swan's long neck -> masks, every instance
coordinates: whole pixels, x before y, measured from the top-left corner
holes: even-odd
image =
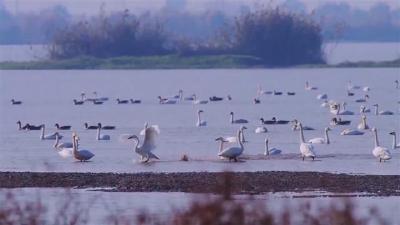
[[[97,134],[96,139],[99,140],[100,140],[100,129],[102,128],[98,127],[97,130]]]
[[[223,145],[224,141],[222,140],[220,140],[219,153],[222,152],[223,148]]]
[[[139,147],[140,141],[138,137],[134,137],[135,143],[136,143],[134,148],[135,152],[141,147]]]
[[[22,126],[21,122],[16,123],[18,124],[18,129],[21,130],[22,130]]]
[[[300,141],[301,143],[305,143],[305,141],[304,137],[302,124],[301,123],[298,125],[300,129]]]
[[[244,134],[244,130],[242,128],[241,131],[241,141],[244,142],[245,142]]]
[[[327,128],[325,131],[325,142],[326,144],[330,144],[330,141],[328,133],[329,130]]]
[[[230,122],[233,123],[234,121],[234,117],[233,113],[231,114],[230,115]]]
[[[366,121],[366,117],[363,117],[362,120],[362,125],[364,129],[367,127]]]
[[[201,118],[200,114],[202,113],[198,112],[198,114],[197,123],[200,124],[201,122]]]
[[[374,131],[375,139],[375,147],[378,147],[379,145],[378,137],[376,128]]]
[[[338,104],[337,106],[337,110],[336,114],[337,116],[340,112],[341,108],[341,104]]]
[[[41,132],[40,139],[44,139],[45,126],[42,126],[41,128]]]
[[[77,146],[77,140],[75,136],[73,136],[72,140],[73,148],[73,153],[75,157],[78,153]]]
[[[243,130],[239,130],[237,136],[238,141],[241,149],[244,149],[243,143],[241,139],[242,131]]]
[[[59,137],[60,136],[56,135],[55,143],[54,144],[54,148],[58,148],[57,147],[59,143]]]
[[[346,105],[347,104],[343,103],[342,104],[343,111],[347,110],[346,109]]]
[[[264,155],[269,155],[269,144],[268,141],[269,143],[268,139],[265,139],[265,148]]]
[[[392,144],[392,148],[395,149],[396,149],[397,145],[397,139],[396,135],[397,137],[396,133],[394,134],[393,135],[393,139],[391,140],[393,140]]]
[[[375,107],[375,115],[378,115],[378,105],[373,106]]]

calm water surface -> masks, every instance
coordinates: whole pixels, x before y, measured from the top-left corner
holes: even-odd
[[[216,197],[215,195],[207,194],[171,193],[126,193],[102,192],[83,190],[72,190],[41,188],[42,189],[30,188],[24,188],[22,189],[0,189],[0,201],[10,192],[22,202],[30,202],[40,200],[44,207],[48,209],[46,216],[49,221],[53,221],[60,211],[65,212],[67,216],[72,217],[74,212],[78,210],[82,212],[83,216],[87,215],[89,225],[94,225],[111,224],[108,219],[111,215],[128,218],[132,221],[139,213],[146,212],[150,215],[154,215],[160,218],[167,218],[172,212],[187,210],[193,201],[202,201]],[[332,204],[341,205],[343,199],[339,198],[322,197],[332,195],[332,193],[317,192],[299,193],[284,193],[278,193],[252,196],[251,204],[257,204],[257,206],[266,206],[271,213],[281,213],[288,208],[294,212],[307,203],[311,206],[308,211],[311,215],[321,211],[321,207],[325,208]],[[380,215],[390,224],[399,224],[400,220],[398,216],[399,207],[398,203],[400,199],[399,197],[347,197],[346,200],[351,201],[356,206],[355,213],[356,217],[366,217],[370,216],[370,209],[373,208],[377,209]],[[248,196],[234,196],[235,201],[240,201],[249,200]],[[296,218],[296,215],[292,215],[294,224],[302,224],[300,218]],[[73,203],[69,205],[74,207],[64,207],[66,202]]]
[[[362,136],[340,136],[339,133],[345,128],[356,128],[360,121],[359,104],[353,101],[365,95],[362,90],[355,90],[355,97],[347,97],[345,91],[346,83],[350,80],[357,85],[370,87],[370,99],[367,106],[372,108],[372,104],[379,103],[381,109],[394,111],[394,116],[377,116],[367,113],[367,123],[378,128],[381,145],[390,147],[392,139],[388,133],[393,130],[399,131],[399,122],[398,103],[400,91],[395,89],[394,80],[400,79],[400,69],[285,69],[267,70],[194,70],[69,71],[60,70],[46,71],[0,71],[1,96],[0,101],[0,171],[41,171],[126,172],[219,171],[225,170],[244,171],[320,171],[375,174],[400,174],[400,150],[392,150],[393,159],[385,163],[380,163],[370,154],[374,146],[372,133],[368,131]],[[229,112],[234,111],[237,118],[244,118],[250,120],[246,136],[245,154],[255,156],[263,153],[266,134],[255,134],[254,130],[259,124],[259,117],[269,118],[276,117],[287,120],[298,119],[305,125],[313,127],[317,130],[305,132],[306,138],[323,137],[323,129],[328,126],[332,116],[327,109],[320,107],[320,101],[315,98],[319,93],[327,93],[330,99],[348,102],[347,110],[356,112],[354,116],[342,116],[353,121],[351,125],[334,127],[330,135],[332,144],[315,146],[320,159],[314,162],[299,160],[299,133],[291,130],[289,125],[275,126],[267,126],[270,146],[282,149],[285,157],[266,160],[248,160],[238,163],[229,163],[218,159],[216,137],[235,135],[239,125],[229,124]],[[80,146],[97,154],[90,163],[80,163],[73,160],[61,158],[52,147],[53,141],[39,141],[40,131],[17,131],[17,120],[34,124],[46,124],[46,133],[53,132],[55,123],[72,125],[81,138]],[[133,144],[120,141],[119,136],[127,133],[138,134],[146,121],[160,126],[161,132],[155,152],[162,160],[144,165],[138,162],[138,157],[133,151]],[[194,105],[186,101],[175,105],[159,105],[156,98],[158,95],[167,96],[175,95],[179,89],[183,89],[186,97],[195,92],[200,99],[205,99],[212,95],[223,96],[230,94],[234,100],[202,105]],[[83,122],[95,123],[101,122],[105,125],[117,125],[116,131],[102,131],[111,136],[111,141],[95,141],[96,131],[83,129]],[[90,98],[92,91],[97,91],[100,96],[108,96],[111,100],[101,105],[86,104],[82,106],[72,105],[72,99],[79,98],[81,92],[87,92]],[[295,96],[276,96],[266,95],[261,98],[261,104],[256,105],[252,103],[258,83],[266,90],[291,91],[297,92]],[[204,110],[204,120],[208,121],[208,126],[199,128],[195,126],[197,109]],[[116,105],[116,98],[126,99],[133,98],[142,99],[142,104]],[[304,84],[307,79],[314,86],[320,87],[318,91],[304,91]],[[9,104],[11,98],[22,100],[23,104],[18,106]],[[187,154],[192,161],[182,163],[179,159],[183,154]],[[63,141],[71,141],[71,131],[65,131]]]

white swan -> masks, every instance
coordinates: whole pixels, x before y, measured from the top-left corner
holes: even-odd
[[[290,121],[293,123],[292,128],[293,132],[294,131],[300,130],[299,123],[297,119],[292,120],[294,121]],[[302,129],[305,130],[315,130],[314,128],[307,126],[302,126]]]
[[[72,136],[73,146],[73,155],[75,159],[80,161],[82,162],[87,161],[94,157],[95,156],[93,153],[88,150],[78,150],[79,143],[78,145],[79,138],[74,132]]]
[[[111,135],[101,134],[100,135],[101,129],[100,125],[97,129],[96,140],[109,140],[111,139],[110,136]]]
[[[233,124],[237,124],[248,123],[248,120],[244,119],[238,119],[234,120],[234,113],[232,112],[230,112],[230,122]]]
[[[57,134],[56,137],[55,142],[53,146],[54,148],[58,149],[67,148],[71,148],[73,147],[73,143],[71,142],[69,142],[59,143],[59,134]]]
[[[203,110],[198,110],[197,115],[197,120],[196,125],[197,127],[206,126],[207,124],[207,122],[202,120],[201,119],[201,113],[203,113]]]
[[[257,96],[266,95],[272,94],[274,92],[270,91],[267,91],[262,89],[261,85],[258,85],[257,88]]]
[[[255,129],[255,133],[267,133],[268,131],[268,129],[264,126],[260,126]]]
[[[318,137],[320,138],[313,138],[308,141],[308,143],[317,144],[330,144],[330,141],[328,133],[331,129],[328,127],[324,129],[325,133],[325,137],[324,138]]]
[[[298,124],[298,125],[300,128],[300,152],[303,160],[304,162],[305,157],[309,157],[313,160],[315,159],[316,155],[314,151],[314,146],[310,143],[305,143],[304,135],[303,132],[303,128],[301,123]]]
[[[68,158],[73,156],[73,143],[69,142],[61,143],[59,143],[59,139],[57,134],[56,140],[54,146],[54,147],[57,151],[58,154],[63,158]]]
[[[227,142],[225,139],[226,138],[220,137],[219,137],[215,139],[215,141],[219,141],[220,142],[218,154],[222,152],[223,148],[223,144]]]
[[[218,152],[218,156],[223,157],[229,159],[230,162],[232,159],[236,162],[238,161],[237,158],[239,156],[243,153],[244,149],[244,147],[241,138],[241,129],[239,129],[237,135],[237,139],[239,143],[239,146],[237,147],[231,147],[223,149],[219,154]]]
[[[364,95],[364,97],[359,99],[356,99],[355,102],[362,103],[363,102],[367,102],[368,98],[369,100],[369,95]]]
[[[316,90],[319,88],[311,86],[310,86],[308,81],[306,81],[305,86],[305,90],[309,91],[312,90]]]
[[[154,125],[153,126],[147,127],[145,130],[144,140],[142,145],[140,147],[140,142],[139,138],[135,135],[128,137],[128,139],[134,139],[136,143],[135,146],[135,152],[141,156],[141,162],[147,162],[151,159],[160,159],[156,155],[152,153],[152,150],[156,148],[156,142],[155,140],[158,135],[160,132],[158,126]]]
[[[400,143],[397,143],[397,136],[395,131],[388,133],[393,136],[392,147],[392,149],[400,148]]]
[[[275,148],[271,148],[270,150],[269,146],[269,142],[268,138],[265,138],[265,147],[264,154],[265,156],[272,155],[278,155],[282,153],[282,150]]]
[[[366,122],[366,116],[364,115],[362,115],[360,124],[358,125],[358,129],[361,130],[368,130],[369,128],[369,127]]]
[[[371,110],[367,108],[365,107],[367,106],[361,105],[360,106],[360,114],[367,113],[371,112]]]
[[[380,163],[382,160],[385,161],[391,159],[391,155],[388,149],[389,148],[381,147],[379,144],[377,132],[377,130],[376,128],[372,128],[371,131],[374,132],[375,138],[375,146],[372,152],[373,155],[377,158],[379,158]]]
[[[196,104],[207,104],[208,102],[208,100],[201,100],[197,99],[197,97],[194,93],[193,98],[193,102],[191,103]]]
[[[43,125],[45,124],[41,125],[41,132],[40,139],[43,140],[55,140],[57,136],[59,139],[63,139],[61,138],[64,137],[57,132],[52,133],[44,135],[45,131],[45,125]]]
[[[224,139],[226,142],[233,143],[238,142],[238,140],[236,136],[227,136],[229,137],[224,137]],[[243,143],[247,141],[245,139],[244,136],[244,130],[248,129],[247,128],[246,126],[241,126],[239,129],[241,130],[241,134],[240,136],[241,140]]]
[[[375,107],[375,115],[393,115],[394,113],[390,111],[386,110],[379,111],[378,109],[379,105],[377,104],[372,105]]]
[[[366,92],[370,91],[371,90],[370,87],[366,86],[364,88],[363,86],[363,91]]]
[[[340,134],[341,135],[362,135],[365,133],[357,130],[346,128],[348,129],[343,130]]]
[[[177,101],[173,99],[163,98],[160,96],[158,96],[159,102],[161,104],[176,104],[177,102]]]
[[[319,94],[318,96],[317,94],[317,99],[322,100],[326,100],[328,97],[328,95],[326,94]]]
[[[348,90],[359,89],[362,87],[355,85],[353,85],[351,81],[349,81],[347,87]]]
[[[342,105],[343,108],[342,111],[340,111],[341,109],[340,103],[338,106],[337,115],[354,115],[354,112],[346,110],[346,107],[347,103],[345,102],[343,102]]]

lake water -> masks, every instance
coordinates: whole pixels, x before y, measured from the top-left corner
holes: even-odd
[[[109,216],[116,215],[120,218],[129,218],[131,223],[139,213],[146,212],[150,215],[154,215],[164,219],[174,212],[187,210],[193,201],[203,201],[213,199],[216,195],[207,194],[171,193],[126,193],[104,192],[84,190],[76,190],[41,188],[42,189],[30,188],[25,188],[21,189],[0,189],[0,201],[5,197],[7,193],[11,193],[21,202],[37,202],[39,198],[42,204],[48,210],[45,218],[49,221],[54,221],[54,218],[62,212],[71,218],[77,211],[82,212],[82,216],[88,219],[87,224],[91,225],[114,224],[109,222]],[[288,208],[295,212],[305,204],[308,203],[310,207],[307,212],[314,216],[316,212],[321,213],[321,207],[325,208],[332,204],[341,205],[343,199],[339,198],[325,197],[332,196],[332,193],[319,192],[301,193],[278,193],[252,196],[250,201],[248,196],[234,196],[235,201],[242,201],[246,200],[258,206],[266,206],[270,212],[274,214],[281,213]],[[400,197],[363,197],[361,193],[357,193],[352,197],[346,197],[346,200],[351,201],[356,207],[354,212],[357,217],[366,217],[371,216],[370,209],[373,208],[377,209],[380,215],[390,224],[400,224],[400,220],[398,216]],[[376,220],[370,224],[378,224]],[[302,224],[301,222],[297,223],[293,220],[294,224]],[[295,214],[291,218],[297,218]]]
[[[395,130],[399,133],[399,89],[395,89],[394,80],[400,79],[400,68],[381,69],[292,69],[214,70],[126,70],[82,71],[77,70],[29,71],[0,71],[1,94],[0,99],[0,171],[62,171],[85,172],[148,172],[221,171],[225,170],[240,171],[320,171],[369,174],[400,174],[400,149],[392,150],[393,158],[389,162],[381,163],[371,155],[374,144],[372,132],[368,131],[362,136],[342,136],[338,134],[345,128],[356,128],[360,121],[359,106],[354,100],[366,94],[361,90],[354,90],[355,97],[347,97],[345,88],[349,80],[358,85],[371,87],[369,102],[365,104],[372,109],[372,104],[379,103],[381,109],[396,112],[391,116],[376,116],[371,113],[367,114],[367,123],[378,128],[381,145],[390,147],[392,140],[389,132]],[[342,117],[352,121],[352,125],[334,127],[330,134],[331,145],[314,145],[319,159],[313,162],[309,160],[303,161],[299,158],[299,132],[292,131],[289,125],[267,126],[270,146],[282,149],[284,156],[270,159],[246,160],[239,163],[231,163],[217,158],[218,146],[214,139],[220,136],[234,136],[240,125],[229,124],[229,112],[234,111],[236,118],[244,118],[250,121],[245,137],[249,141],[245,145],[245,154],[255,156],[263,153],[266,134],[255,134],[254,130],[259,124],[259,117],[269,119],[274,116],[286,120],[299,119],[304,125],[313,127],[317,130],[305,132],[306,139],[323,136],[323,129],[328,126],[332,116],[327,109],[320,107],[321,101],[315,98],[319,93],[327,93],[330,99],[348,102],[347,110],[355,111],[355,115]],[[55,132],[54,123],[71,125],[81,138],[80,146],[96,154],[92,161],[87,163],[78,163],[71,159],[62,159],[53,148],[53,141],[40,141],[40,131],[18,131],[16,123],[19,119],[24,123],[39,124],[46,124],[46,133]],[[162,160],[146,164],[138,163],[138,156],[134,153],[132,143],[120,142],[119,135],[129,133],[138,134],[145,122],[160,125],[161,133],[157,140],[158,146],[155,152]],[[195,92],[201,100],[214,95],[226,97],[230,93],[233,101],[225,101],[203,105],[195,105],[186,101],[173,105],[160,105],[156,99],[157,95],[166,96],[176,95],[179,89],[183,89],[185,97]],[[83,122],[117,126],[116,130],[102,132],[111,135],[111,141],[95,141],[96,131],[83,129]],[[86,104],[81,106],[72,105],[72,99],[80,97],[80,92],[86,92],[90,98],[93,91],[97,91],[99,96],[110,97],[109,101],[101,105]],[[291,91],[297,92],[295,96],[280,96],[266,95],[261,98],[261,104],[254,105],[252,100],[255,96],[258,83],[266,90]],[[197,109],[204,109],[203,119],[208,122],[208,126],[199,128],[195,126]],[[116,105],[116,98],[126,99],[133,98],[142,100],[142,104]],[[314,86],[320,87],[318,91],[304,91],[304,84],[307,80]],[[63,141],[71,141],[71,131],[65,131]],[[183,154],[187,154],[191,160],[187,162],[178,161]],[[22,105],[11,105],[12,98],[24,101]]]
[[[328,43],[324,46],[327,62],[330,64],[334,64],[347,61],[359,61],[366,60],[375,61],[392,60],[400,57],[400,43],[393,43]],[[48,58],[47,47],[42,45],[0,45],[0,62],[5,61],[23,61],[42,60]]]

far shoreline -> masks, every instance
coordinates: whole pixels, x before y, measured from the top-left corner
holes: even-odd
[[[58,60],[45,60],[39,61],[17,62],[14,61],[0,62],[0,70],[134,70],[157,69],[291,69],[302,68],[306,69],[323,68],[400,68],[400,58],[394,60],[382,61],[370,61],[344,62],[337,64],[312,64],[284,66],[277,66],[265,65],[260,58],[244,55],[213,55],[191,56],[165,55],[163,56],[130,57],[98,58],[84,56],[70,59]]]

